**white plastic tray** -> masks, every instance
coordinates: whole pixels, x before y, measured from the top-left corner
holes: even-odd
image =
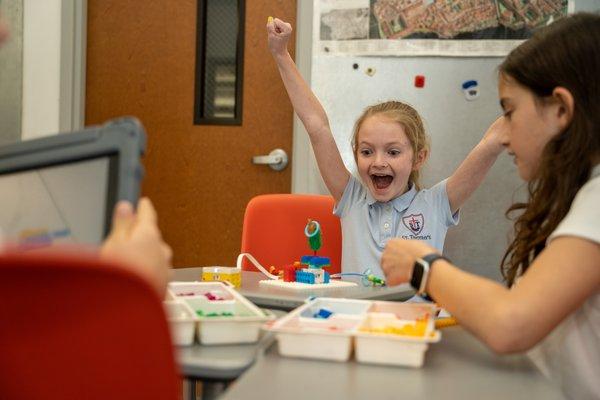
[[[170,300],[163,303],[169,324],[173,344],[178,345],[191,345],[194,341],[197,319],[191,309],[184,304],[180,302]]]
[[[168,289],[169,295],[177,302],[184,304],[195,317],[199,342],[203,344],[218,344],[251,343],[256,342],[259,338],[261,325],[274,317],[265,313],[228,285],[221,282],[170,282]],[[215,295],[218,299],[209,300],[206,295],[208,293]]]
[[[429,343],[440,341],[441,334],[434,327],[435,306],[428,304],[415,304],[392,302],[325,298],[317,298],[299,307],[266,329],[276,332],[280,354],[284,356],[321,359],[339,361],[349,360],[354,347],[357,361],[367,363],[419,367],[423,365],[424,355]],[[329,311],[333,313],[325,318],[317,318],[317,314],[326,315]]]
[[[296,357],[321,359],[337,361],[345,361],[349,359],[352,351],[352,333],[361,322],[366,311],[370,306],[370,302],[361,300],[337,299],[330,299],[318,298],[294,310],[278,321],[269,329],[277,333],[279,351],[281,355]],[[334,313],[331,317],[324,319],[313,318],[320,309],[328,309]]]
[[[355,348],[357,361],[367,363],[419,367],[423,365],[425,353],[429,343],[438,342],[441,337],[440,331],[435,330],[434,319],[436,310],[435,306],[426,304],[383,302],[373,302],[372,306],[355,333]],[[385,328],[392,330],[406,330],[407,328],[423,334],[410,334],[386,333]],[[384,332],[365,332],[364,329],[371,329]]]

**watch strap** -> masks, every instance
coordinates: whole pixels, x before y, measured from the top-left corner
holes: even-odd
[[[428,263],[430,267],[436,261],[440,259],[442,259],[448,262],[450,262],[450,260],[442,255],[435,253],[431,253],[427,255],[423,257],[422,256],[422,260]]]

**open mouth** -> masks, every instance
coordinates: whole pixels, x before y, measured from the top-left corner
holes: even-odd
[[[370,176],[375,187],[375,188],[380,189],[384,189],[388,188],[391,184],[394,178],[390,175],[379,175],[371,174]]]

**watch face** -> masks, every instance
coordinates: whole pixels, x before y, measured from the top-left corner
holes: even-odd
[[[423,276],[424,268],[422,264],[418,261],[416,261],[414,266],[413,269],[412,277],[410,282],[411,286],[417,290],[419,290]]]

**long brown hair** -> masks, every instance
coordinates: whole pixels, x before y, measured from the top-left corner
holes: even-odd
[[[429,140],[425,130],[423,122],[417,111],[409,104],[397,101],[388,101],[367,107],[355,123],[351,143],[355,160],[357,163],[358,151],[357,145],[359,131],[362,125],[367,118],[375,115],[381,115],[400,124],[404,129],[404,131],[411,144],[413,152],[413,164],[416,163],[419,152],[425,150],[428,154],[429,150]],[[416,189],[420,190],[420,183],[419,179],[420,175],[419,170],[412,170],[408,180],[413,183]]]
[[[509,77],[533,92],[538,104],[543,104],[556,87],[563,87],[569,90],[574,100],[574,109],[571,123],[566,129],[548,142],[542,153],[538,168],[528,186],[529,198],[527,202],[513,204],[507,211],[507,216],[518,210],[524,210],[514,223],[514,238],[503,258],[501,266],[502,274],[508,285],[512,285],[516,276],[524,273],[537,255],[544,249],[547,239],[568,212],[576,194],[589,178],[600,152],[600,14],[579,13],[559,20],[547,27],[539,30],[531,38],[512,51],[499,68],[501,77]]]

